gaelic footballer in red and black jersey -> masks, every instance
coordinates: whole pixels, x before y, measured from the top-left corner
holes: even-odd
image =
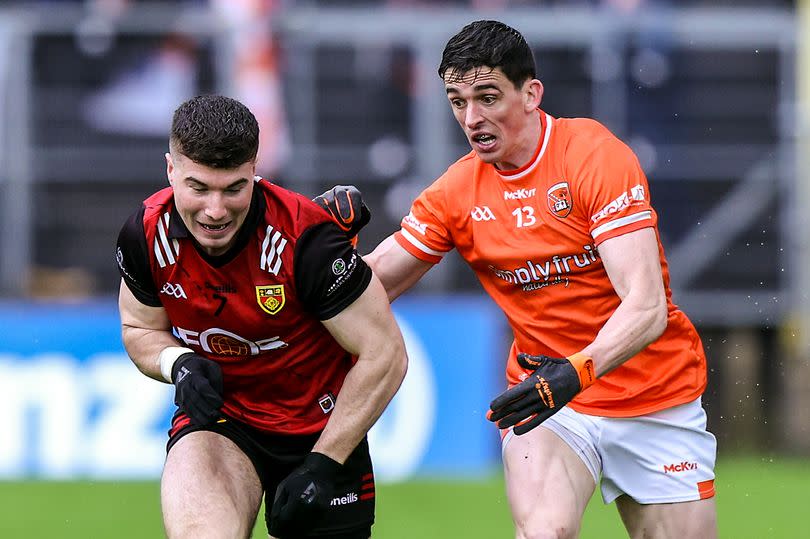
[[[145,305],[165,308],[179,343],[216,362],[222,367],[224,383],[224,414],[265,431],[292,434],[311,434],[323,430],[340,388],[355,359],[340,346],[320,322],[338,314],[364,292],[371,279],[371,271],[327,213],[310,200],[257,177],[249,212],[232,248],[218,256],[208,255],[199,247],[174,208],[172,188],[165,188],[145,200],[140,210],[131,216],[120,231],[116,255],[122,278],[134,296]]]

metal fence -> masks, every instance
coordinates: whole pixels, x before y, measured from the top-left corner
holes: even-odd
[[[588,9],[549,8],[479,14],[460,10],[378,10],[313,8],[283,10],[272,23],[283,52],[284,103],[292,140],[292,157],[277,175],[280,182],[312,196],[333,183],[356,183],[367,195],[376,216],[360,243],[368,247],[392,231],[414,195],[468,149],[449,111],[435,68],[447,37],[475,18],[497,18],[520,29],[533,47],[546,92],[543,107],[554,116],[592,116],[602,121],[636,150],[648,174],[671,269],[676,299],[699,324],[774,326],[791,311],[798,239],[792,235],[796,196],[794,166],[796,79],[796,26],[789,10],[691,8],[641,12],[633,17]],[[120,223],[145,194],[164,183],[165,136],[98,133],[77,115],[81,99],[108,80],[118,64],[142,54],[168,33],[180,31],[192,36],[200,48],[196,92],[230,92],[232,65],[228,36],[236,31],[204,10],[150,5],[137,6],[113,27],[93,27],[82,8],[59,7],[58,11],[0,11],[0,186],[3,210],[0,220],[0,287],[7,297],[32,293],[32,268],[82,268],[94,278],[96,294],[112,292],[118,284],[111,254]],[[474,278],[458,259],[450,256],[419,285],[423,290],[442,291],[476,288]],[[89,55],[77,45],[81,37],[111,40],[103,54]]]

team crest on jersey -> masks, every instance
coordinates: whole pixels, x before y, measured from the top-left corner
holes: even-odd
[[[257,301],[262,310],[271,315],[277,314],[283,307],[285,303],[285,298],[284,285],[265,285],[261,286],[256,286]]]
[[[563,181],[557,183],[547,190],[547,199],[548,207],[552,214],[560,218],[564,218],[569,215],[573,207],[568,183]]]

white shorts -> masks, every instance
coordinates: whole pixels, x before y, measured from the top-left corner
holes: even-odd
[[[640,504],[675,503],[709,498],[714,495],[714,469],[716,453],[716,439],[706,428],[706,415],[699,398],[692,402],[642,416],[627,418],[616,418],[586,415],[565,407],[540,425],[554,432],[577,453],[598,483],[601,475],[601,494],[606,505],[625,493]],[[511,428],[502,441],[503,449],[514,435]]]

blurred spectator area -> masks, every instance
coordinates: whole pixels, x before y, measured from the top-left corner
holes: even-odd
[[[55,25],[33,36],[30,111],[33,166],[33,265],[51,270],[44,275],[51,275],[60,267],[85,270],[92,279],[91,292],[106,293],[118,288],[114,260],[114,243],[121,220],[131,213],[145,196],[166,185],[164,157],[171,111],[189,93],[212,92],[215,87],[213,34],[204,31],[190,38],[198,43],[199,50],[194,65],[195,87],[187,92],[173,92],[153,76],[136,87],[134,81],[138,75],[148,75],[148,53],[165,40],[166,26],[145,21],[142,27],[115,29],[109,34],[93,35],[93,29],[84,29],[88,36],[77,32],[86,21],[78,17],[76,27]],[[155,119],[143,119],[157,126],[127,131],[127,118],[148,116],[151,111]],[[38,295],[50,289],[47,280],[35,279],[28,286],[31,294]],[[98,100],[105,89],[107,100],[96,112],[101,118],[90,117],[92,99]],[[130,95],[131,112],[126,110],[127,102],[113,93]],[[108,128],[117,116],[123,124],[119,129]],[[131,89],[123,88],[129,75]],[[171,18],[175,11],[166,11]]]
[[[375,216],[361,238],[361,250],[368,250],[395,228],[415,195],[469,149],[448,108],[436,69],[445,40],[472,19],[496,17],[520,29],[531,42],[545,89],[543,109],[556,116],[594,116],[602,121],[635,149],[648,175],[679,298],[699,320],[710,323],[726,322],[729,311],[744,323],[769,324],[780,315],[780,306],[769,300],[786,289],[787,206],[779,195],[789,193],[792,180],[788,157],[792,126],[786,117],[794,99],[794,29],[791,12],[784,8],[725,8],[643,9],[630,13],[585,4],[527,9],[520,1],[515,9],[475,12],[454,2],[452,9],[433,2],[410,8],[394,1],[388,10],[320,2],[287,3],[271,17],[292,154],[270,174],[283,185],[312,196],[337,183],[354,183],[363,190]],[[51,2],[19,20],[9,13],[27,47],[24,58],[6,50],[5,64],[23,63],[29,71],[27,81],[2,80],[26,91],[24,110],[6,100],[4,110],[11,111],[25,138],[11,146],[28,150],[29,202],[30,250],[18,254],[30,267],[84,271],[93,293],[113,293],[119,284],[112,251],[120,224],[145,196],[165,184],[165,150],[171,110],[185,98],[204,92],[232,92],[233,57],[228,35],[240,29],[226,25],[205,3],[134,3],[125,15],[105,25],[89,17],[84,3]],[[453,257],[430,272],[422,287],[427,290],[450,291],[477,288],[473,276]],[[22,290],[5,285],[7,295],[36,292],[39,285],[29,278]],[[170,36],[178,55],[157,57]],[[19,177],[4,187],[9,196],[21,190]],[[0,162],[0,178],[9,175],[11,156]],[[165,73],[156,68],[156,57],[168,61]],[[20,247],[18,239],[6,233],[2,241]],[[173,63],[178,56],[193,60],[188,64]]]

